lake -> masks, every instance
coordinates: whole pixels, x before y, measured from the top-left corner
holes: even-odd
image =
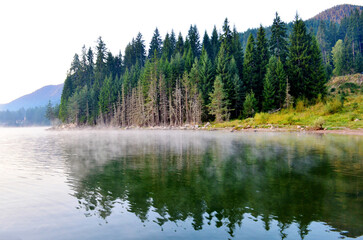
[[[43,128],[0,128],[0,239],[12,240],[17,239],[258,239],[363,239],[363,136],[324,135],[297,133],[257,133],[193,131],[104,130],[48,131]]]

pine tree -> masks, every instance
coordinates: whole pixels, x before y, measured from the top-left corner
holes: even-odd
[[[268,42],[267,41],[265,31],[263,27],[261,25],[257,32],[256,53],[256,58],[257,78],[254,84],[256,84],[255,89],[253,89],[254,92],[260,108],[262,107],[262,103],[263,95],[262,97],[263,88],[263,84],[266,72],[266,68],[268,64],[269,58]]]
[[[307,33],[306,27],[304,22],[296,16],[293,26],[293,30],[290,36],[290,46],[288,66],[288,70],[291,87],[291,95],[295,98],[305,98],[309,99],[316,98],[320,94],[324,94],[325,92],[324,84],[326,79],[325,74],[325,70],[322,62],[321,53],[316,39]]]
[[[249,92],[255,90],[256,90],[257,86],[257,82],[256,84],[257,78],[257,62],[256,57],[257,59],[256,52],[255,43],[252,34],[250,34],[248,39],[245,53],[243,69],[244,69],[244,74],[243,74],[246,87],[246,91]]]
[[[223,44],[227,55],[231,55],[233,52],[233,43],[232,45],[233,37],[232,32],[229,25],[228,19],[226,18],[224,22],[223,27],[222,26],[223,32],[221,36],[220,35],[221,40],[221,44]]]
[[[203,48],[201,57],[199,63],[199,68],[200,84],[199,84],[202,95],[204,105],[208,105],[209,103],[209,95],[212,90],[213,86],[213,79],[215,78],[214,73],[214,69],[210,59],[209,58],[206,50]]]
[[[187,39],[189,40],[190,47],[192,51],[193,57],[194,60],[194,57],[198,57],[199,58],[201,50],[201,47],[199,37],[199,33],[196,25],[193,26],[191,25],[189,30],[188,33]]]
[[[202,50],[203,52],[203,48],[205,50],[208,55],[208,56],[212,56],[213,52],[212,51],[212,47],[210,39],[208,35],[207,31],[205,31],[203,39]]]
[[[310,60],[311,68],[311,74],[310,76],[312,80],[308,86],[307,89],[307,98],[309,99],[316,98],[320,95],[325,95],[326,93],[326,89],[325,85],[327,80],[326,75],[325,68],[323,62],[322,53],[319,47],[319,45],[317,39],[313,36],[311,41],[312,41],[310,49],[311,61]]]
[[[181,33],[179,32],[178,38],[176,44],[175,43],[175,48],[174,55],[178,53],[182,56],[184,53],[184,41]]]
[[[287,39],[287,29],[286,24],[282,21],[281,21],[280,17],[276,11],[276,15],[274,21],[273,19],[273,24],[271,27],[270,49],[271,54],[279,58],[282,63],[285,64],[288,53],[287,42],[286,37]]]
[[[228,119],[228,115],[229,115],[228,111],[228,107],[229,103],[227,99],[225,94],[222,80],[220,76],[217,76],[214,82],[214,89],[212,93],[210,93],[210,103],[208,106],[210,110],[210,114],[215,116],[215,121],[217,122],[221,122]]]
[[[237,32],[236,28],[233,29],[232,38],[232,54],[236,62],[236,64],[238,71],[238,75],[241,80],[243,80],[243,60],[244,62],[243,55],[243,50],[241,42],[239,37],[239,33]]]
[[[243,105],[243,109],[244,117],[248,118],[249,117],[253,117],[257,111],[257,101],[253,92],[252,90],[251,92],[246,95],[246,98]]]
[[[139,32],[137,36],[134,44],[135,58],[136,59],[135,64],[137,63],[140,67],[143,67],[145,63],[146,57],[146,51],[144,41],[141,33]]]
[[[265,77],[263,93],[263,111],[265,111],[265,112],[273,109],[276,108],[275,97],[275,87],[273,82],[274,80],[272,77],[271,69],[269,68]]]
[[[215,25],[212,32],[211,41],[211,54],[210,58],[213,64],[214,64],[216,58],[218,54],[220,46],[219,35],[217,31],[216,27]]]
[[[153,59],[154,57],[159,58],[161,57],[162,45],[162,41],[159,32],[158,28],[156,28],[153,35],[152,40],[151,40],[149,49],[148,53],[148,57],[149,59]],[[156,52],[156,56],[155,54]]]
[[[290,81],[291,95],[295,98],[301,98],[307,96],[307,85],[312,81],[310,74],[311,74],[309,60],[310,62],[311,57],[309,54],[310,42],[311,37],[307,32],[305,24],[297,15],[293,24],[293,28],[292,32],[290,36],[290,44],[288,64],[288,73]]]
[[[163,59],[167,59],[169,62],[172,54],[172,48],[170,40],[169,33],[167,33],[164,39],[162,51],[162,57]]]

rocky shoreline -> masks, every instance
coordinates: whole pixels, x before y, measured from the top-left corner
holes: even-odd
[[[220,128],[214,127],[209,122],[203,125],[196,125],[186,124],[182,126],[164,126],[144,127],[132,126],[128,127],[106,126],[107,125],[99,126],[86,126],[88,125],[81,126],[74,124],[64,124],[52,127],[47,130],[60,131],[83,130],[182,130],[205,131],[214,131],[237,132],[298,132],[302,133],[329,134],[357,135],[363,136],[363,129],[359,129],[355,130],[351,129],[339,129],[335,130],[321,129],[321,130],[305,128],[300,126],[282,127],[284,128],[271,126],[267,128],[254,128],[249,126],[245,127],[240,126],[236,127],[228,127]]]

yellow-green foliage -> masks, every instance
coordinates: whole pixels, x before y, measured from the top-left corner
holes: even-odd
[[[325,128],[330,129],[348,128],[353,129],[363,128],[363,95],[361,94],[355,95],[347,96],[342,107],[342,105],[339,98],[334,97],[327,100],[325,104],[319,101],[314,105],[303,108],[298,111],[295,109],[283,109],[276,113],[271,114],[267,113],[257,113],[254,118],[250,118],[242,120],[236,120],[213,125],[213,127],[222,128],[226,127],[243,128],[250,127],[254,128],[258,127],[260,128],[267,127],[271,125],[275,127],[294,128],[299,125],[304,128],[317,129]]]
[[[298,112],[302,112],[305,108],[305,106],[303,105],[305,105],[303,100],[299,100],[296,104],[296,111]]]
[[[342,102],[336,97],[332,100],[327,102],[327,104],[325,106],[325,114],[332,114],[340,112],[342,110],[343,106]]]

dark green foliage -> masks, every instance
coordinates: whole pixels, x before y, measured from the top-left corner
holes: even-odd
[[[203,50],[204,49],[208,55],[209,56],[213,56],[213,51],[210,38],[209,37],[207,31],[205,31],[203,39],[202,48],[202,52]]]
[[[213,91],[210,95],[210,103],[208,106],[210,110],[210,114],[215,116],[215,121],[218,122],[228,119],[229,115],[228,107],[229,103],[226,97],[226,93],[224,92],[224,88],[222,80],[220,76],[217,76],[214,82],[214,86]]]
[[[163,44],[162,53],[162,58],[164,59],[168,59],[166,60],[170,61],[170,59],[173,53],[173,49],[169,34],[170,33],[167,33],[164,40]]]
[[[263,95],[263,108],[262,106],[263,111],[268,111],[273,109],[276,107],[275,98],[275,87],[272,81],[274,80],[269,76],[269,72],[266,76],[264,84]]]
[[[181,33],[179,33],[178,38],[175,44],[175,48],[174,55],[178,53],[181,55],[183,55],[184,51],[184,41]]]
[[[232,32],[229,25],[228,19],[226,18],[223,25],[223,33],[220,37],[221,41],[221,44],[224,44],[225,50],[226,51],[228,55],[231,55],[233,52],[233,48],[232,50],[233,45],[232,43],[233,37]]]
[[[244,54],[243,51],[242,45],[240,40],[239,35],[236,28],[233,29],[232,38],[232,54],[236,62],[236,66],[238,70],[238,75],[241,80],[243,80],[243,64],[244,60],[243,55]]]
[[[214,63],[219,51],[220,45],[219,36],[215,25],[212,32],[211,41],[211,54],[210,58],[212,62],[213,63]]]
[[[263,84],[266,72],[266,68],[269,60],[269,50],[268,41],[267,41],[264,28],[261,25],[257,33],[256,50],[256,62],[257,78],[255,81],[255,87],[253,90],[254,92],[260,108],[262,107],[262,100]]]
[[[286,75],[282,64],[280,60],[274,56],[271,56],[269,63],[267,67],[267,72],[265,76],[264,82],[263,101],[263,111],[268,111],[274,109],[281,108],[284,102],[286,91]]]
[[[162,46],[162,42],[161,37],[159,33],[158,28],[156,28],[153,35],[152,39],[150,43],[148,54],[148,58],[151,59],[155,58],[153,57],[160,58],[161,56]]]
[[[201,46],[197,26],[192,24],[184,41],[180,32],[177,39],[173,31],[162,41],[157,27],[152,38],[147,58],[141,33],[127,45],[124,56],[111,54],[100,36],[97,42],[95,63],[93,51],[83,45],[81,55],[75,54],[66,78],[59,108],[56,112],[62,122],[70,122],[82,125],[106,124],[126,127],[132,125],[140,126],[196,124],[201,121],[211,121],[214,115],[218,121],[225,119],[253,116],[259,110],[268,111],[293,105],[293,99],[303,99],[312,100],[325,94],[326,70],[332,71],[332,62],[334,62],[334,74],[339,75],[362,71],[362,13],[354,12],[350,17],[343,19],[340,27],[334,23],[314,21],[310,20],[305,23],[297,17],[293,23],[287,25],[281,21],[277,13],[272,28],[262,28],[249,30],[240,35],[234,27],[232,32],[227,19],[223,23],[221,36],[214,27],[210,38],[206,31]],[[287,45],[286,35],[291,31],[289,48]],[[335,43],[332,60],[328,54]],[[245,53],[243,51],[243,42],[247,42]],[[338,41],[338,36],[344,37]]]
[[[197,28],[196,25],[192,26],[191,24],[189,31],[188,32],[187,40],[188,38],[190,46],[193,56],[193,57],[197,57],[199,58],[201,51],[201,47],[199,38],[199,33]]]
[[[291,89],[291,95],[295,98],[300,98],[305,97],[308,99],[316,98],[320,94],[324,94],[325,92],[324,86],[326,79],[320,50],[315,38],[308,34],[304,23],[297,15],[294,22],[293,31],[290,36],[290,44],[288,66],[288,72]]]
[[[199,70],[200,82],[199,87],[200,85],[200,91],[201,91],[204,104],[207,105],[209,104],[209,93],[211,92],[213,85],[213,80],[215,79],[215,75],[213,66],[211,60],[210,60],[206,50],[203,48],[201,57],[199,63]]]
[[[243,105],[243,109],[244,117],[253,117],[257,111],[257,101],[253,92],[252,90],[251,92],[247,94]]]
[[[244,59],[244,63],[243,67],[244,71],[244,80],[246,88],[246,91],[249,92],[255,90],[256,90],[257,86],[256,82],[258,77],[257,66],[257,56],[254,38],[251,33],[248,39]]]
[[[276,11],[276,15],[275,18],[271,27],[270,50],[271,54],[279,58],[282,63],[285,64],[288,52],[286,39],[287,37],[287,29],[286,24],[282,21],[281,21],[280,17]]]
[[[141,67],[144,66],[146,58],[146,51],[144,41],[141,33],[138,33],[138,34],[134,43],[135,58],[136,60],[134,64],[138,63],[137,64]]]

